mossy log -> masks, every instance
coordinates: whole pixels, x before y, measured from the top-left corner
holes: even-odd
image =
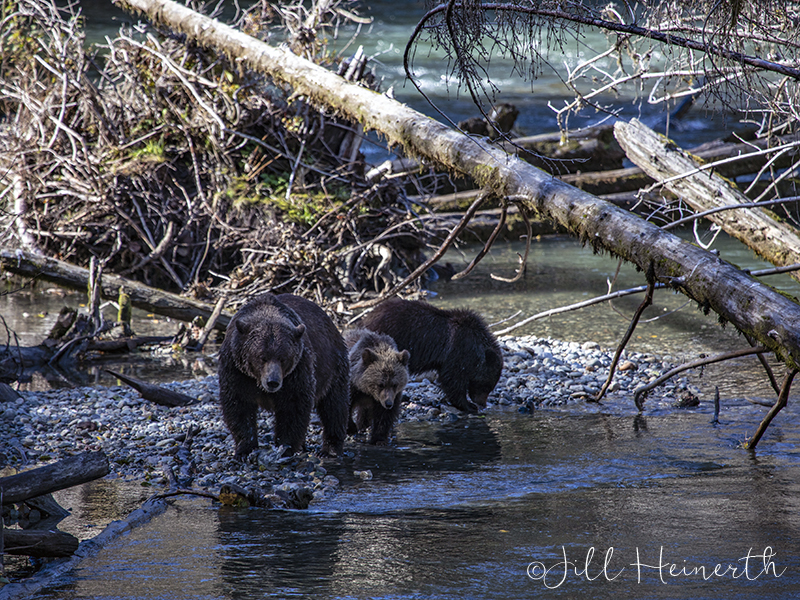
[[[501,149],[478,143],[469,137],[384,95],[347,81],[330,71],[281,48],[276,48],[170,0],[117,0],[122,7],[146,14],[154,22],[186,37],[192,43],[214,49],[242,67],[266,74],[292,87],[296,95],[304,96],[314,103],[332,108],[369,130],[378,130],[392,143],[402,146],[408,155],[424,159],[473,178],[478,185],[513,199],[531,213],[536,212],[552,220],[597,250],[611,253],[633,263],[656,280],[672,286],[780,355],[792,366],[800,365],[800,306],[737,268],[714,255],[626,211],[563,182]]]
[[[717,208],[750,203],[749,199],[722,176],[709,170],[698,170],[702,164],[667,138],[658,134],[634,118],[629,123],[619,122],[615,125],[616,135],[631,161],[635,163],[657,181],[664,181],[664,186],[697,211],[701,212]],[[765,260],[777,266],[800,263],[800,240],[797,229],[785,222],[778,221],[770,211],[759,207],[724,211],[708,215],[707,219],[717,224],[730,235],[736,238]],[[791,276],[800,281],[800,274],[792,271]]]

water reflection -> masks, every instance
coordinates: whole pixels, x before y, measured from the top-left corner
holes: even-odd
[[[797,430],[787,425],[797,418],[798,409],[791,404],[754,455],[736,446],[754,424],[756,408],[744,403],[728,406],[715,426],[709,410],[657,411],[642,418],[622,402],[584,412],[553,410],[524,415],[508,410],[449,424],[407,423],[398,426],[398,446],[380,449],[362,448],[341,466],[342,492],[333,500],[312,511],[231,510],[188,499],[79,566],[68,582],[35,598],[74,600],[81,598],[322,598],[518,598],[536,596],[572,598],[791,598],[800,593],[800,558],[795,547],[800,531],[800,454]],[[763,559],[750,558],[749,578],[690,576],[679,572],[703,566],[711,572],[716,564],[742,567],[745,556],[761,554],[772,547],[772,563],[782,577],[761,573]],[[551,569],[547,581],[529,579],[527,565],[538,561]],[[351,471],[371,467],[373,480],[357,481]],[[677,577],[656,568],[660,561],[676,565]],[[572,565],[561,583],[564,552]],[[606,574],[602,570],[607,549],[613,548]],[[594,547],[588,576],[582,571]]]

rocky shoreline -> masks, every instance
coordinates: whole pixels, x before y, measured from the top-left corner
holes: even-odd
[[[272,419],[262,412],[259,420],[261,447],[244,464],[233,461],[233,444],[218,409],[218,378],[212,377],[163,385],[198,400],[190,406],[170,408],[145,401],[131,388],[118,386],[23,392],[20,399],[0,405],[0,424],[5,434],[0,437],[0,464],[22,467],[24,452],[28,465],[38,465],[86,451],[104,451],[109,458],[112,473],[122,479],[152,486],[155,492],[176,486],[206,491],[213,494],[237,492],[263,506],[298,508],[321,502],[335,492],[340,482],[326,471],[324,462],[313,454],[320,447],[321,427],[314,416],[309,432],[307,453],[280,459],[280,450],[270,446]],[[499,337],[505,360],[504,372],[486,407],[487,412],[500,407],[518,407],[521,412],[530,412],[540,407],[582,403],[601,388],[614,354],[593,342],[578,344],[531,336],[513,337]],[[440,402],[441,395],[437,387],[426,379],[409,383],[400,421],[453,421],[467,416]],[[631,398],[634,391],[673,365],[656,356],[628,352],[620,363],[607,398]],[[677,379],[653,391],[648,402],[665,401],[674,402],[690,389],[685,379]],[[344,448],[347,454],[361,441],[349,439]],[[191,446],[184,444],[188,432],[200,431],[190,436]]]
[[[186,407],[170,408],[149,403],[128,387],[62,389],[25,393],[17,402],[0,405],[0,421],[7,433],[0,442],[0,451],[11,466],[21,466],[23,451],[29,464],[42,464],[84,451],[104,451],[109,457],[112,472],[121,478],[149,484],[156,489],[168,487],[171,473],[191,465],[191,479],[180,481],[181,487],[192,487],[216,493],[223,487],[248,491],[252,499],[260,499],[268,505],[297,507],[320,501],[335,491],[339,483],[312,453],[319,448],[320,424],[313,418],[309,433],[309,453],[283,459],[275,448],[265,443],[271,439],[271,419],[265,412],[260,419],[261,448],[243,464],[233,461],[233,444],[220,415],[217,377],[211,376],[204,379],[164,384],[168,388],[198,399],[196,403]],[[500,382],[490,397],[486,411],[498,406],[518,406],[521,412],[532,412],[536,407],[580,403],[601,389],[613,355],[592,342],[577,344],[530,336],[499,338],[506,362]],[[437,387],[425,379],[409,383],[401,420],[452,421],[466,416],[439,402],[441,395]],[[608,396],[631,396],[634,390],[672,366],[655,356],[630,352],[621,362]],[[652,395],[675,399],[688,388],[683,379],[654,391]],[[199,429],[188,452],[179,453],[189,431]],[[192,465],[181,464],[189,454]]]

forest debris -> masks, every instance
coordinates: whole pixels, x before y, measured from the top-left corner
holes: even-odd
[[[214,51],[156,31],[122,29],[100,53],[84,47],[81,19],[48,0],[21,0],[34,8],[0,23],[0,38],[15,49],[0,64],[0,112],[13,116],[0,124],[0,180],[25,194],[11,211],[0,212],[1,244],[7,249],[34,249],[85,268],[94,255],[104,266],[102,297],[115,300],[111,273],[211,302],[228,293],[227,309],[234,311],[250,296],[266,291],[289,291],[335,306],[353,281],[359,291],[386,284],[371,273],[382,259],[369,251],[370,240],[390,229],[380,244],[391,251],[393,271],[409,271],[422,261],[427,236],[437,233],[433,222],[423,229],[397,181],[365,181],[360,128],[330,111],[313,107],[308,99]],[[326,37],[315,34],[358,16],[333,2],[317,3],[310,14],[302,4],[275,6],[257,3],[242,14],[237,24],[253,35],[274,34],[276,15],[281,15],[295,49],[304,56],[329,63],[333,54],[325,50]],[[363,50],[339,65],[342,73],[363,89],[378,88]],[[359,269],[342,282],[340,265],[352,246],[364,247]],[[133,305],[142,308],[138,288],[130,293]],[[222,314],[216,326],[223,331],[229,315]],[[195,314],[173,317],[189,323]],[[207,320],[211,308],[199,308]],[[54,77],[65,85],[52,87]]]
[[[185,406],[196,402],[196,399],[175,391],[129,376],[113,371],[109,369],[105,369],[105,371],[139,392],[144,399],[160,405],[172,407]]]

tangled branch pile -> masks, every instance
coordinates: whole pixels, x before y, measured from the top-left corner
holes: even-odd
[[[263,76],[237,70],[228,60],[147,25],[125,28],[105,46],[86,50],[80,17],[71,9],[60,9],[50,0],[11,0],[4,4],[0,34],[0,244],[36,251],[84,266],[94,257],[105,263],[105,269],[152,285],[210,299],[225,294],[234,308],[252,293],[270,290],[300,293],[326,305],[334,299],[380,291],[419,264],[429,231],[406,200],[403,188],[391,182],[367,183],[359,147],[364,134],[345,122],[319,111]],[[277,21],[297,51],[312,57],[326,56],[326,27],[358,17],[332,0],[316,3],[310,12],[302,4],[276,9],[264,0],[237,17],[236,26],[255,36],[275,35]],[[360,56],[342,64],[349,77],[370,83]]]

